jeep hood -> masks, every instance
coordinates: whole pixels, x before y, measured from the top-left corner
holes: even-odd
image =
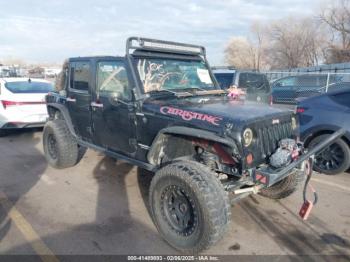
[[[242,126],[259,120],[276,119],[277,122],[280,117],[284,118],[292,115],[292,111],[273,107],[263,104],[245,101],[238,101],[230,100],[225,97],[201,97],[172,98],[166,99],[152,99],[146,100],[143,106],[143,111],[147,113],[165,116],[188,123],[195,126],[199,124],[202,126],[204,125],[216,127],[229,123],[231,123],[236,126]]]

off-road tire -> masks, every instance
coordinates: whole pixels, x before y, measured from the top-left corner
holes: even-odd
[[[83,152],[79,152],[79,147],[75,139],[70,132],[64,120],[57,119],[55,120],[47,122],[44,128],[43,135],[43,145],[46,159],[49,164],[53,167],[60,169],[71,167],[75,165],[79,162],[82,157]],[[55,151],[52,153],[53,149]]]
[[[314,166],[314,170],[320,173],[322,173],[328,175],[336,175],[344,172],[350,168],[350,149],[348,144],[342,139],[338,139],[333,143],[335,144],[341,149],[343,156],[343,160],[341,164],[340,164],[338,168],[328,170],[326,169],[320,168],[315,162]],[[316,137],[311,140],[308,146],[310,148],[314,147],[319,143],[325,140],[329,135],[325,134]]]
[[[301,183],[305,179],[305,175],[301,172],[295,172],[278,182],[272,186],[267,188],[263,188],[259,193],[261,195],[268,198],[275,199],[281,199],[285,198],[289,196],[296,191]]]
[[[212,246],[220,239],[227,230],[231,217],[231,208],[228,195],[221,183],[214,173],[205,166],[199,163],[192,161],[183,160],[171,163],[159,170],[152,179],[149,196],[150,208],[153,220],[160,234],[170,245],[184,253],[188,253],[195,254]],[[190,233],[183,233],[174,229],[165,214],[165,209],[162,200],[170,201],[163,196],[168,189],[177,188],[182,189],[191,204],[191,209],[197,218],[192,225]]]

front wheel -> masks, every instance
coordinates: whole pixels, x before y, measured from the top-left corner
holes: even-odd
[[[180,161],[169,164],[158,171],[155,175],[151,183],[149,196],[151,211],[154,222],[159,232],[162,236],[170,245],[179,250],[186,253],[197,253],[205,249],[216,243],[223,235],[227,228],[231,217],[229,198],[222,185],[213,172],[201,164],[191,161]]]

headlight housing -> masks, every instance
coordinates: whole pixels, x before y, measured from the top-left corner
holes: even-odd
[[[243,133],[243,142],[245,147],[249,147],[250,146],[252,142],[254,137],[253,132],[250,128],[246,128]]]

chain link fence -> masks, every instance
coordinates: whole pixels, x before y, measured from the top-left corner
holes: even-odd
[[[346,73],[304,72],[264,72],[270,84],[271,90],[271,94],[273,103],[280,103],[295,104],[298,99],[309,97],[325,93],[344,88],[350,88],[350,73]]]

